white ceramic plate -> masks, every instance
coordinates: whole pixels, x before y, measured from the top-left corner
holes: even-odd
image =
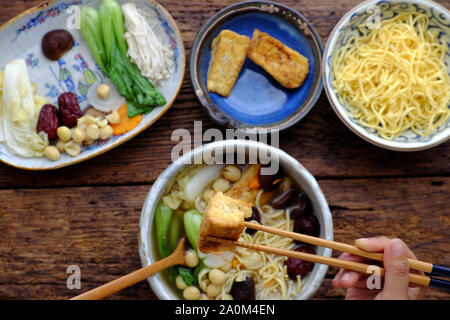
[[[49,98],[52,104],[57,105],[57,97],[64,92],[71,91],[78,96],[81,110],[86,109],[89,103],[86,98],[88,88],[96,83],[99,84],[105,75],[100,71],[87,45],[78,29],[71,29],[67,28],[67,21],[72,22],[73,11],[67,10],[70,6],[75,10],[83,6],[90,6],[97,9],[102,0],[54,0],[43,5],[29,10],[10,20],[0,28],[0,48],[8,48],[2,50],[0,56],[0,69],[4,69],[5,65],[12,60],[20,58],[26,60],[32,82],[37,84],[37,94]],[[24,158],[12,155],[4,145],[0,142],[0,161],[17,168],[32,170],[43,170],[54,169],[70,165],[87,160],[103,153],[132,138],[147,128],[162,116],[171,106],[178,94],[184,77],[185,67],[185,52],[182,39],[176,23],[167,11],[155,1],[141,0],[117,0],[121,4],[133,1],[138,8],[144,8],[153,15],[155,23],[155,31],[158,37],[174,50],[174,71],[171,78],[162,83],[158,87],[166,99],[167,104],[156,108],[148,114],[144,115],[142,120],[136,128],[122,135],[114,136],[109,141],[100,141],[83,149],[79,156],[73,157],[63,153],[59,161],[54,162],[45,158]],[[50,61],[43,54],[41,50],[41,40],[44,34],[53,29],[65,29],[71,33],[75,40],[74,47],[58,61]]]
[[[372,15],[374,6],[379,7],[381,20],[389,18],[403,12],[421,12],[428,15],[430,27],[440,31],[439,37],[450,43],[450,14],[448,10],[437,4],[431,1],[425,0],[395,0],[391,1],[377,0],[370,0],[362,3],[349,11],[337,24],[333,30],[329,38],[325,48],[322,68],[325,91],[327,95],[331,105],[336,113],[346,126],[356,134],[367,141],[377,146],[388,149],[398,151],[417,151],[427,149],[436,146],[449,140],[450,136],[450,119],[445,123],[439,127],[431,134],[427,136],[421,136],[410,130],[391,140],[387,140],[381,137],[375,129],[369,128],[360,124],[358,120],[353,118],[349,112],[350,106],[341,104],[332,85],[333,71],[331,60],[334,51],[345,45],[350,38],[358,33],[358,26],[365,24]],[[445,62],[450,75],[450,52],[446,53]]]

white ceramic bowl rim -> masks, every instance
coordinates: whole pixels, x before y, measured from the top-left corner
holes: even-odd
[[[331,83],[329,81],[330,69],[327,62],[330,55],[335,47],[339,35],[338,31],[343,25],[347,24],[356,12],[360,12],[367,9],[375,4],[382,2],[397,3],[410,3],[432,8],[440,14],[447,16],[447,19],[450,19],[450,14],[448,10],[435,2],[428,0],[393,0],[389,1],[375,0],[368,0],[356,6],[349,11],[341,18],[332,31],[326,44],[323,57],[322,74],[326,94],[331,105],[336,114],[347,127],[360,137],[369,142],[377,146],[388,149],[398,151],[417,151],[427,149],[438,145],[445,142],[450,139],[450,127],[437,134],[427,142],[403,142],[386,140],[377,134],[369,133],[365,128],[348,118],[347,112],[344,107],[340,103]]]
[[[313,204],[315,212],[321,226],[321,237],[329,240],[333,240],[333,226],[331,213],[324,195],[314,177],[295,159],[283,151],[265,144],[266,143],[244,140],[228,140],[224,141],[218,141],[199,147],[184,155],[167,167],[157,179],[153,185],[146,198],[141,214],[140,220],[139,245],[139,251],[142,267],[150,265],[158,260],[155,243],[151,242],[153,231],[153,218],[155,209],[160,199],[164,193],[167,185],[179,172],[183,168],[187,167],[190,160],[204,153],[209,153],[213,150],[222,150],[223,154],[231,152],[235,153],[235,148],[244,148],[248,151],[268,152],[278,157],[281,166],[285,171],[292,170],[288,174],[301,185],[302,189],[307,193]],[[320,264],[315,264],[314,268],[310,274],[304,279],[302,291],[297,295],[295,299],[308,299],[312,297],[320,286],[328,270],[328,266]],[[177,292],[167,284],[167,279],[160,273],[147,278],[155,294],[161,299],[170,300],[179,299]],[[317,254],[328,257],[331,256],[332,250],[324,247],[317,247]],[[302,179],[302,183],[298,182]]]

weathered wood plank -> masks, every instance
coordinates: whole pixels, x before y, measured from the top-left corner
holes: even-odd
[[[321,286],[314,297],[315,300],[338,299],[345,299],[345,289],[337,289],[332,286],[332,278],[325,278]],[[448,300],[449,296],[446,292],[437,290],[438,289],[429,288],[426,292],[424,299],[431,300]]]
[[[294,127],[282,133],[280,137],[280,147],[298,159],[315,175],[322,178],[339,177],[401,176],[448,175],[450,171],[450,143],[426,151],[414,153],[398,153],[377,148],[362,140],[348,130],[335,115],[330,106],[324,93],[316,106],[307,117]],[[203,121],[204,130],[215,125],[204,112],[192,91],[189,80],[189,72],[187,72],[181,93],[170,111],[152,127],[137,137],[112,151],[96,158],[75,166],[51,172],[29,172],[18,170],[0,163],[0,188],[12,188],[37,186],[98,185],[152,183],[161,171],[171,163],[170,153],[176,142],[170,142],[172,130],[179,128],[185,128],[193,132],[194,119]],[[183,34],[188,53],[196,33],[204,22],[215,12],[234,1],[217,2],[196,0],[187,5],[182,5],[177,1],[160,1],[174,16],[178,23]],[[325,40],[333,26],[344,13],[359,1],[333,1],[282,1],[302,12],[311,20]],[[1,2],[0,23],[39,1],[9,1]],[[450,1],[442,1],[443,6],[450,7]]]
[[[280,135],[280,148],[286,151],[297,159],[318,178],[330,178],[392,176],[448,176],[450,172],[450,144],[446,143],[442,145],[426,151],[413,153],[400,153],[378,148],[362,140],[348,130],[338,119],[322,97],[319,103],[302,122]],[[50,172],[28,172],[0,164],[0,188],[11,188],[29,186],[105,185],[114,184],[133,184],[152,183],[157,177],[171,162],[171,150],[178,142],[171,142],[171,132],[178,128],[187,128],[193,136],[194,119],[203,122],[203,130],[215,126],[195,102],[179,102],[161,119],[153,126],[138,136],[115,149],[98,157],[74,166]],[[179,99],[186,100],[183,93]]]
[[[138,224],[141,208],[150,186],[128,186],[100,187],[0,190],[0,262],[0,299],[16,298],[27,299],[44,298],[65,299],[75,294],[66,288],[66,267],[75,264],[81,267],[83,288],[92,288],[140,267],[137,243]],[[450,265],[450,248],[448,241],[449,220],[447,207],[450,191],[450,178],[371,179],[323,180],[320,183],[334,215],[335,240],[351,244],[356,238],[383,234],[402,238],[414,251],[420,259],[444,265]],[[155,298],[145,282],[124,291],[111,298]],[[326,281],[315,298],[342,298],[342,291],[331,288]],[[430,290],[428,298],[450,298],[446,293]],[[331,268],[327,278],[334,276],[336,270]]]
[[[181,93],[174,106],[156,125],[126,144],[97,158],[76,166],[51,172],[26,172],[0,164],[0,257],[0,299],[27,299],[46,298],[65,299],[75,294],[64,286],[68,275],[64,272],[69,264],[77,264],[82,268],[82,287],[92,288],[138,268],[137,237],[139,215],[146,194],[151,184],[161,171],[171,163],[170,152],[175,143],[170,141],[171,132],[177,128],[187,128],[192,132],[194,119],[203,121],[204,129],[215,126],[202,110],[191,89],[187,72]],[[351,243],[355,238],[383,234],[403,238],[421,259],[444,265],[450,265],[448,238],[449,221],[447,205],[450,193],[450,178],[449,143],[425,152],[408,154],[391,152],[371,146],[348,131],[331,110],[324,94],[316,106],[302,122],[280,135],[281,147],[298,159],[317,177],[333,211],[336,240]],[[174,0],[161,2],[171,13],[180,27],[188,53],[197,32],[211,15],[235,1],[216,1],[194,0],[187,5]],[[360,1],[354,0],[290,1],[282,2],[303,13],[315,26],[325,42],[335,24],[344,13]],[[41,1],[3,0],[0,4],[0,24]],[[147,299],[156,298],[144,282],[111,297],[115,299]],[[343,291],[331,288],[331,279],[337,270],[331,269],[317,295],[316,299],[343,298]],[[427,299],[449,299],[449,294],[430,289]],[[37,187],[68,186],[69,188],[37,189]],[[450,1],[439,1],[444,6],[450,9]],[[95,187],[70,187],[87,185]]]
[[[238,2],[233,0],[212,1],[204,0],[193,0],[186,3],[182,1],[172,0],[162,0],[157,1],[164,6],[171,14],[177,22],[189,49],[197,32],[200,28],[213,14],[226,7]],[[284,0],[279,2],[288,6],[300,12],[311,21],[323,39],[326,40],[333,27],[346,12],[362,1],[358,0],[322,0],[318,1],[298,0]],[[36,6],[43,2],[38,0],[21,1],[19,0],[2,0],[1,4],[0,23],[3,23],[12,17],[31,7]],[[447,8],[450,8],[450,1],[446,0],[436,0],[436,2]]]

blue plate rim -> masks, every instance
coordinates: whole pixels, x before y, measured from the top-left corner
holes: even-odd
[[[190,61],[190,76],[191,84],[197,97],[206,113],[217,123],[221,125],[246,131],[257,132],[271,130],[284,130],[294,125],[306,116],[316,104],[323,90],[322,68],[322,64],[324,48],[322,40],[319,34],[309,20],[299,12],[285,5],[270,1],[256,1],[245,1],[226,7],[215,14],[206,22],[197,34],[191,50]],[[287,118],[281,121],[272,124],[261,126],[251,126],[236,120],[227,115],[214,104],[204,90],[200,83],[198,68],[200,53],[199,49],[211,30],[229,16],[237,14],[241,11],[248,13],[253,11],[260,12],[271,13],[270,11],[261,9],[263,5],[276,7],[288,12],[305,24],[311,33],[310,37],[315,44],[315,49],[318,55],[318,59],[317,64],[319,69],[317,74],[318,80],[314,79],[315,83],[308,94],[308,97],[299,108],[302,107],[300,112],[297,111]],[[279,17],[285,19],[281,15]]]

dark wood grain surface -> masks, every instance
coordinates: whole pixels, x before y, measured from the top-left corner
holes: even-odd
[[[145,197],[155,179],[171,162],[170,153],[176,142],[170,142],[173,129],[185,128],[193,132],[194,120],[202,120],[204,130],[216,126],[202,110],[190,86],[188,68],[181,92],[174,105],[156,124],[129,142],[103,155],[72,167],[46,172],[27,172],[0,164],[0,299],[66,299],[78,293],[66,288],[66,268],[70,265],[80,265],[83,290],[90,289],[140,267],[137,245],[138,221]],[[420,259],[450,266],[450,142],[426,151],[413,153],[400,153],[377,148],[362,140],[347,129],[334,114],[324,93],[316,106],[300,123],[280,135],[280,147],[300,161],[317,178],[333,213],[336,241],[352,243],[355,238],[379,235],[403,238]],[[182,33],[188,56],[196,33],[212,14],[236,1],[201,0],[179,1],[160,0],[161,4],[172,14]],[[361,1],[355,0],[291,0],[281,2],[303,13],[314,25],[325,43],[334,25],[347,11]],[[31,7],[37,5],[40,1],[0,0],[0,24]],[[110,299],[156,299],[146,281],[114,295]],[[316,295],[315,299],[342,299],[345,291],[332,288],[331,280],[337,270],[331,267],[322,286]],[[450,295],[430,288],[427,299],[449,299]],[[437,1],[446,8],[450,8],[450,1]]]

